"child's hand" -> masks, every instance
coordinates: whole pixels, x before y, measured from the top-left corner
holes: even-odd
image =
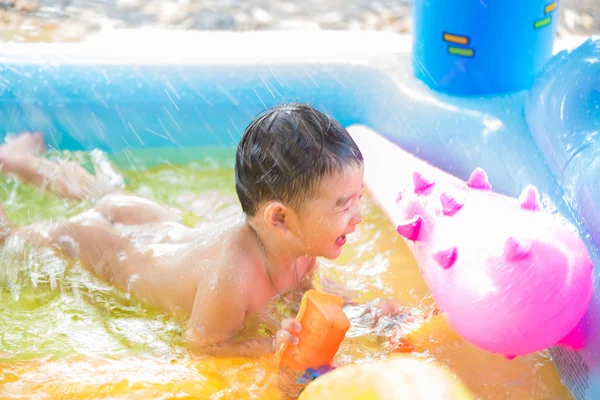
[[[296,345],[299,343],[299,339],[295,334],[300,332],[302,328],[299,322],[292,318],[287,318],[282,321],[281,328],[276,334],[276,338],[277,346],[286,343],[292,345]]]

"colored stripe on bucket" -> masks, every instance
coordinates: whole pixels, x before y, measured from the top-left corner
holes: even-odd
[[[466,57],[474,57],[474,50],[472,49],[449,46],[448,49],[448,53],[455,55]]]
[[[534,22],[534,29],[538,29],[546,26],[550,24],[551,22],[551,17],[549,16]]]
[[[447,33],[443,33],[443,40],[447,42],[456,43],[454,44],[468,45],[469,43],[469,38],[465,36],[463,36]]]
[[[555,10],[557,7],[557,1],[555,1],[545,6],[545,13],[548,14]]]

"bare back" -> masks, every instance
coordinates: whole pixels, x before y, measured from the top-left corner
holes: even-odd
[[[235,298],[246,314],[252,315],[264,309],[267,304],[278,292],[273,286],[266,273],[261,255],[258,251],[254,237],[248,234],[242,214],[217,222],[205,223],[193,228],[188,227],[177,221],[177,216],[169,215],[156,216],[164,211],[161,206],[133,195],[109,195],[92,210],[68,221],[65,225],[68,234],[75,236],[79,246],[79,256],[102,277],[121,289],[130,292],[161,310],[184,315],[192,311],[195,296],[198,291],[209,292],[219,292],[222,285],[234,286],[236,293],[225,293],[218,301],[227,301],[228,297]],[[116,243],[104,244],[101,257],[89,257],[89,250],[94,249],[106,236]],[[126,213],[126,223],[122,223],[115,210],[124,206],[136,210],[138,216]],[[299,260],[299,271],[302,276],[313,264]],[[291,275],[288,280],[290,288],[296,285]]]
[[[197,290],[212,291],[216,290],[221,280],[232,280],[238,274],[229,267],[237,256],[233,250],[240,247],[238,236],[242,220],[225,220],[218,224],[206,224],[193,229],[169,218],[164,221],[154,221],[147,223],[127,224],[111,221],[111,228],[118,243],[112,248],[104,246],[107,250],[117,253],[117,257],[103,256],[109,260],[115,260],[103,267],[110,269],[108,278],[112,284],[155,306],[160,310],[182,315],[191,313]],[[78,237],[80,256],[84,256],[87,249],[80,247],[86,243],[86,238]],[[91,218],[75,222],[78,225],[100,223]],[[98,260],[89,259],[87,264],[98,264]],[[99,235],[94,235],[95,240],[89,246],[93,246]],[[78,227],[71,226],[77,234]],[[98,268],[99,266],[90,265],[87,267]]]

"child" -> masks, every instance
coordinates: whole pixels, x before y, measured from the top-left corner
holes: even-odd
[[[45,149],[42,134],[25,134],[10,138],[0,148],[0,171],[16,175],[26,182],[45,188],[60,196],[78,200],[90,200],[94,205],[91,209],[65,221],[51,224],[41,223],[19,228],[10,227],[5,218],[4,240],[13,235],[39,245],[54,246],[70,257],[78,257],[86,267],[121,290],[127,290],[161,310],[188,316],[185,338],[193,350],[214,355],[257,355],[275,350],[279,342],[298,343],[295,335],[301,328],[294,319],[283,320],[275,339],[238,340],[237,336],[246,318],[263,311],[272,298],[292,289],[308,290],[318,256],[334,259],[340,254],[348,236],[362,220],[361,201],[363,190],[363,161],[361,153],[347,131],[336,121],[306,104],[292,104],[273,108],[255,119],[247,128],[237,148],[235,170],[236,191],[246,218],[210,234],[182,225],[178,212],[147,199],[110,187],[73,162],[54,163],[36,156]]]

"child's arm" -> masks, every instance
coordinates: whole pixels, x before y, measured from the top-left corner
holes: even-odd
[[[219,286],[219,291],[212,291],[198,290],[196,294],[185,335],[186,340],[189,346],[194,352],[216,356],[246,356],[251,357],[263,355],[274,350],[273,339],[238,340],[236,337],[243,325],[246,312],[246,308],[238,287],[229,281],[222,281]]]

